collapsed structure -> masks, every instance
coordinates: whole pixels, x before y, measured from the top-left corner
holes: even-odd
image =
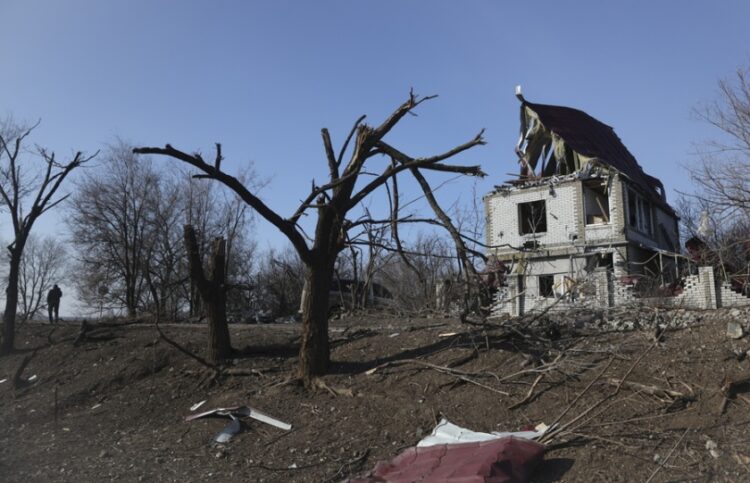
[[[525,100],[518,87],[516,94],[520,102],[520,135],[516,148],[520,170],[518,178],[506,182],[484,197],[486,216],[486,242],[491,260],[504,271],[504,282],[496,293],[493,314],[520,315],[529,311],[576,306],[611,307],[640,296],[659,293],[680,294],[683,304],[704,307],[717,304],[715,292],[711,303],[705,291],[721,290],[705,270],[696,274],[697,280],[685,282],[680,271],[678,216],[668,203],[662,182],[646,173],[612,128],[582,111],[567,107],[537,104]]]

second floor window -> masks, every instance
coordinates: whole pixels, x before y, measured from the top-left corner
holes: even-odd
[[[650,203],[632,189],[627,190],[628,205],[628,222],[629,226],[645,234],[649,235],[653,235],[652,211]]]
[[[545,200],[523,203],[518,204],[519,220],[519,233],[523,235],[541,233],[547,232],[547,222]]]

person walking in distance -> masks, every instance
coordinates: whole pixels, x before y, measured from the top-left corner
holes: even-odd
[[[48,312],[50,324],[54,323],[56,324],[59,320],[59,310],[60,300],[62,296],[62,292],[56,283],[48,293],[47,298],[48,308]],[[54,315],[54,322],[53,319],[53,313]]]

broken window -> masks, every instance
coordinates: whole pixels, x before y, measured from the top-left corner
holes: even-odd
[[[519,214],[519,233],[522,235],[547,232],[546,208],[544,199],[532,202],[522,203],[518,204]]]
[[[554,275],[540,275],[538,278],[538,282],[539,296],[547,298],[554,298]]]
[[[651,207],[649,203],[645,201],[642,197],[639,197],[638,202],[639,206],[640,228],[642,232],[649,234],[653,234],[651,215]]]
[[[651,235],[653,234],[652,211],[650,203],[632,189],[627,189],[628,205],[628,222],[629,226],[645,234]]]
[[[628,223],[630,227],[637,228],[637,202],[635,193],[631,190],[628,190]]]
[[[584,204],[585,221],[587,225],[598,224],[604,224],[609,223],[610,219],[609,200],[607,193],[606,186],[598,182],[594,184],[584,184],[583,190]]]

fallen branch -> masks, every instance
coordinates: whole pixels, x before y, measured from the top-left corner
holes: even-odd
[[[350,460],[344,463],[335,474],[325,480],[326,483],[334,483],[340,481],[340,478],[347,473],[351,473],[359,471],[369,455],[369,449],[366,449],[361,455]]]
[[[688,433],[689,429],[686,429],[670,451],[646,481],[646,483],[651,482],[656,475],[666,464],[674,452],[677,447]]]
[[[677,391],[666,389],[651,385],[647,385],[635,382],[622,380],[615,378],[609,378],[604,380],[604,382],[610,385],[616,386],[618,389],[623,386],[633,389],[637,391],[659,397],[666,397],[674,399],[685,399],[683,400],[693,399],[693,397]]]
[[[507,396],[511,394],[481,383],[470,378],[470,376],[477,377],[493,377],[498,380],[501,380],[496,374],[490,373],[472,373],[449,368],[451,367],[441,366],[414,359],[403,359],[384,363],[365,372],[368,375],[374,374],[378,370],[388,367],[397,365],[412,364],[419,365],[446,374],[451,375],[462,381],[484,388],[496,393]]]
[[[676,412],[669,412],[665,413],[647,416],[624,419],[612,421],[607,421],[590,425],[586,424],[583,426],[592,427],[602,427],[620,424],[631,424],[635,422],[645,421],[650,420],[673,416],[679,413]]]
[[[154,325],[162,340],[169,344],[180,352],[186,355],[195,360],[206,367],[217,371],[217,367],[206,360],[195,354],[190,351],[171,339],[162,331],[160,326],[158,320],[157,320]]]
[[[529,390],[524,398],[516,403],[508,407],[509,410],[515,409],[521,406],[530,400],[534,390],[538,384],[543,378],[545,374],[543,373],[538,375],[534,382],[532,384]]]
[[[327,391],[335,397],[340,396],[354,397],[354,391],[350,388],[339,388],[330,386],[321,378],[315,378],[312,382],[313,387],[317,389],[323,389]]]
[[[628,369],[622,379],[619,380],[615,390],[587,409],[582,413],[570,421],[546,433],[539,441],[544,443],[561,434],[582,418],[592,411],[617,395],[629,376],[638,364],[653,348],[653,347],[659,343],[655,341],[638,357]],[[611,357],[603,371],[599,373],[595,379],[591,381],[581,394],[578,395],[574,400],[566,409],[550,426],[555,426],[562,418],[574,405],[594,384],[600,380],[603,375],[615,359]]]
[[[586,386],[582,392],[577,395],[574,399],[549,426],[553,429],[544,434],[539,440],[539,442],[545,444],[560,433],[564,429],[568,427],[574,422],[578,420],[597,406],[612,397],[612,395],[608,396],[573,420],[565,425],[561,426],[558,428],[554,428],[562,419],[574,406],[594,385],[600,379],[613,363],[614,359],[610,358],[602,371]]]
[[[233,368],[225,368],[220,372],[224,375],[241,376],[252,376],[265,377],[265,375],[262,371],[255,369]]]
[[[633,363],[620,381],[615,390],[614,395],[618,394],[620,389],[629,376],[637,365],[658,343],[658,341],[654,341]]]
[[[540,373],[535,380],[524,398],[516,403],[508,407],[508,409],[516,409],[530,400],[536,387],[539,383],[544,377],[550,369],[548,369],[544,372]],[[550,368],[555,366],[565,353],[560,353],[553,362],[549,364]]]

